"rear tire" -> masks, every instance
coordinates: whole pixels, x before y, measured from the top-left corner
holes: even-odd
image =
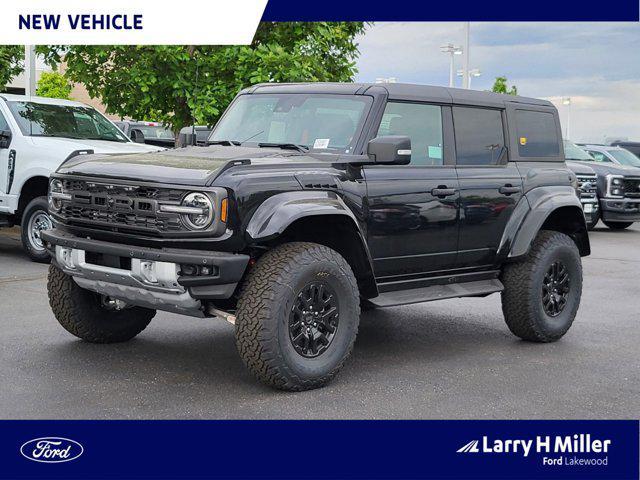
[[[250,371],[263,383],[282,390],[297,391],[313,389],[325,385],[337,374],[350,354],[358,331],[360,308],[357,282],[349,265],[342,256],[330,248],[312,243],[295,242],[281,245],[264,254],[249,273],[239,298],[236,316],[236,342],[239,354]]]
[[[25,251],[32,261],[40,263],[48,263],[50,260],[50,256],[40,238],[40,231],[53,227],[48,212],[48,204],[46,195],[36,198],[29,202],[22,215],[21,226],[21,240]]]
[[[621,230],[625,229],[629,227],[634,223],[632,222],[608,222],[603,220],[603,222],[609,229],[616,230]]]
[[[70,333],[79,338],[92,343],[112,343],[128,341],[144,330],[155,315],[155,310],[139,307],[132,307],[119,310],[106,308],[103,304],[99,294],[80,288],[71,277],[52,264],[49,268],[48,282],[47,286],[50,306],[58,322]]]
[[[530,252],[523,261],[505,265],[501,278],[505,288],[502,294],[502,307],[506,323],[512,333],[525,340],[539,342],[549,342],[558,340],[568,331],[574,320],[579,306],[582,289],[582,267],[579,252],[571,238],[564,234],[553,231],[541,231],[534,240]]]

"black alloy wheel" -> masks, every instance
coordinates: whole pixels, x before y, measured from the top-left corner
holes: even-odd
[[[564,309],[567,304],[567,300],[570,292],[570,278],[568,270],[562,261],[555,261],[549,267],[544,276],[542,288],[542,299],[544,310],[549,316],[554,317],[558,316]]]
[[[323,282],[316,281],[306,285],[299,293],[293,304],[289,319],[289,337],[296,352],[306,358],[315,358],[325,352],[333,340],[337,331],[339,319],[339,306],[335,292],[331,286]]]

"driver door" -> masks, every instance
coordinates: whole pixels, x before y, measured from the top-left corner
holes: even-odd
[[[412,140],[412,156],[410,165],[371,165],[364,168],[367,187],[367,218],[368,242],[373,259],[375,275],[380,282],[398,286],[403,283],[406,289],[426,275],[432,275],[455,267],[458,241],[459,187],[455,166],[453,160],[452,142],[447,140],[451,127],[450,107],[431,104],[389,101],[386,107],[377,135],[408,135]]]

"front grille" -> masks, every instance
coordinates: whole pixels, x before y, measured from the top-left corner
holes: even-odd
[[[163,212],[159,212],[159,205],[164,204],[178,205],[186,191],[178,189],[154,187],[121,185],[115,183],[99,182],[71,179],[64,179],[63,184],[63,191],[71,196],[71,200],[63,202],[62,208],[58,215],[68,224],[89,224],[93,228],[123,231],[139,231],[149,234],[157,234],[173,232],[179,232],[184,230],[179,214]]]
[[[580,198],[596,198],[597,192],[597,177],[594,173],[594,175],[577,175],[578,187],[580,194]]]
[[[625,196],[633,198],[640,198],[640,178],[629,178],[625,177],[623,183],[624,186]]]

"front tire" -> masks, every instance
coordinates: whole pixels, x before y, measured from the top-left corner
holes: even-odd
[[[70,333],[79,338],[92,343],[112,343],[128,341],[144,330],[155,315],[155,310],[139,307],[132,307],[121,309],[110,307],[99,294],[80,288],[71,277],[54,265],[50,265],[47,286],[50,306],[58,322]]]
[[[48,204],[46,195],[34,199],[28,203],[22,215],[21,226],[21,240],[25,251],[32,261],[40,263],[47,263],[51,260],[48,252],[45,248],[40,236],[41,231],[52,228],[52,223],[48,213]]]
[[[603,219],[603,223],[610,229],[615,230],[621,230],[625,229],[629,227],[634,223],[632,222],[612,222],[604,221]]]
[[[350,354],[358,331],[360,310],[358,285],[350,266],[342,256],[330,248],[312,243],[295,242],[281,245],[264,254],[249,273],[239,299],[236,315],[236,342],[239,354],[250,371],[263,383],[282,390],[299,391],[321,387],[330,381],[339,371]]]
[[[525,340],[537,342],[549,342],[558,340],[566,333],[573,323],[579,306],[582,289],[582,267],[579,252],[571,238],[564,234],[553,231],[541,231],[534,240],[530,252],[524,260],[504,266],[501,278],[505,288],[502,294],[502,307],[506,323],[512,333]]]

